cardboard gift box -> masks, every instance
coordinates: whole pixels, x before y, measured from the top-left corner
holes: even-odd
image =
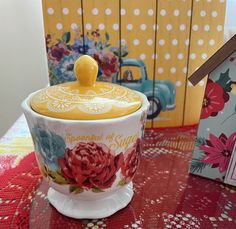
[[[236,186],[236,35],[235,35],[200,67],[197,71],[195,71],[189,79],[194,86],[208,74],[208,78],[204,95],[196,142],[191,163],[190,172],[197,175],[231,184]]]

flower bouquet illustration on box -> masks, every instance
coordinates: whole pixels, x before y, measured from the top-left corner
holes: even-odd
[[[150,103],[150,106],[147,117],[149,119],[153,119],[157,118],[160,112],[175,109],[176,91],[175,84],[168,80],[150,80],[147,73],[147,68],[145,64],[142,60],[131,58],[127,58],[128,53],[128,46],[124,45],[112,46],[110,43],[110,37],[107,31],[103,37],[98,29],[95,30],[90,32],[87,32],[85,36],[78,30],[74,32],[74,38],[72,39],[72,34],[69,32],[65,32],[60,39],[53,41],[53,35],[49,34],[46,37],[46,43],[48,59],[49,73],[50,84],[53,85],[75,80],[75,76],[73,71],[75,59],[84,54],[92,56],[97,62],[99,66],[98,76],[98,80],[116,83],[129,88],[143,93],[147,96]]]

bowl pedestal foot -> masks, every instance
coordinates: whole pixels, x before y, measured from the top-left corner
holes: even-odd
[[[72,218],[81,219],[97,219],[107,217],[113,214],[119,210],[127,206],[131,200],[133,196],[133,185],[131,181],[129,184],[121,188],[109,196],[94,200],[87,200],[75,199],[70,196],[62,194],[52,188],[49,188],[48,193],[48,198],[50,203],[62,214]]]

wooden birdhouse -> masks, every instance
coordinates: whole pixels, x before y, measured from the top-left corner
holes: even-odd
[[[231,184],[236,186],[236,104],[236,35],[235,35],[190,76],[189,80],[194,86],[208,74],[208,78],[203,101],[197,136],[190,169],[190,173]]]

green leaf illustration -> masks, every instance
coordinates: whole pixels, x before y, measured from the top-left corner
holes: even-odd
[[[49,171],[49,173],[48,173],[51,178],[52,178],[55,183],[62,184],[67,184],[67,182],[60,172],[58,171]]]
[[[197,137],[196,140],[196,146],[198,146],[199,148],[199,146],[207,144],[206,143],[206,139],[203,137]]]
[[[101,41],[100,40],[97,44],[97,48],[101,50],[103,50],[103,45]]]
[[[93,189],[92,187],[92,192],[98,193],[103,192],[104,192],[102,189],[95,187]]]
[[[124,178],[122,179],[118,182],[119,187],[120,186],[122,186],[126,185],[126,182]]]
[[[106,31],[105,35],[106,41],[109,41],[110,37],[108,33]]]
[[[113,51],[114,55],[119,56],[119,52],[117,51]]]
[[[234,112],[221,122],[221,126],[222,125],[227,121],[230,119],[232,118],[230,117],[234,117],[232,116],[236,115],[236,107],[235,105]]]
[[[68,50],[72,50],[70,46],[71,45],[66,44],[68,45],[66,45]]]
[[[75,186],[70,186],[69,191],[70,189],[70,193],[73,193],[78,194],[83,192],[85,190],[81,187]]]
[[[40,167],[39,165],[40,170],[42,173],[44,177],[48,177],[50,171],[48,169],[46,165],[43,165],[40,161],[39,164],[40,162]]]
[[[201,158],[193,158],[191,163],[190,170],[191,173],[202,173],[203,169],[205,169],[205,167],[209,166],[209,165],[201,161],[203,159]]]
[[[63,42],[68,43],[70,40],[70,32],[65,32],[62,36],[62,41],[65,41]]]
[[[232,90],[231,86],[232,82],[230,77],[229,76],[229,69],[227,69],[226,72],[220,74],[220,78],[215,82],[217,83],[222,86],[222,87],[226,92],[230,92]]]
[[[127,51],[123,51],[121,57],[125,57],[129,54],[128,53]]]

